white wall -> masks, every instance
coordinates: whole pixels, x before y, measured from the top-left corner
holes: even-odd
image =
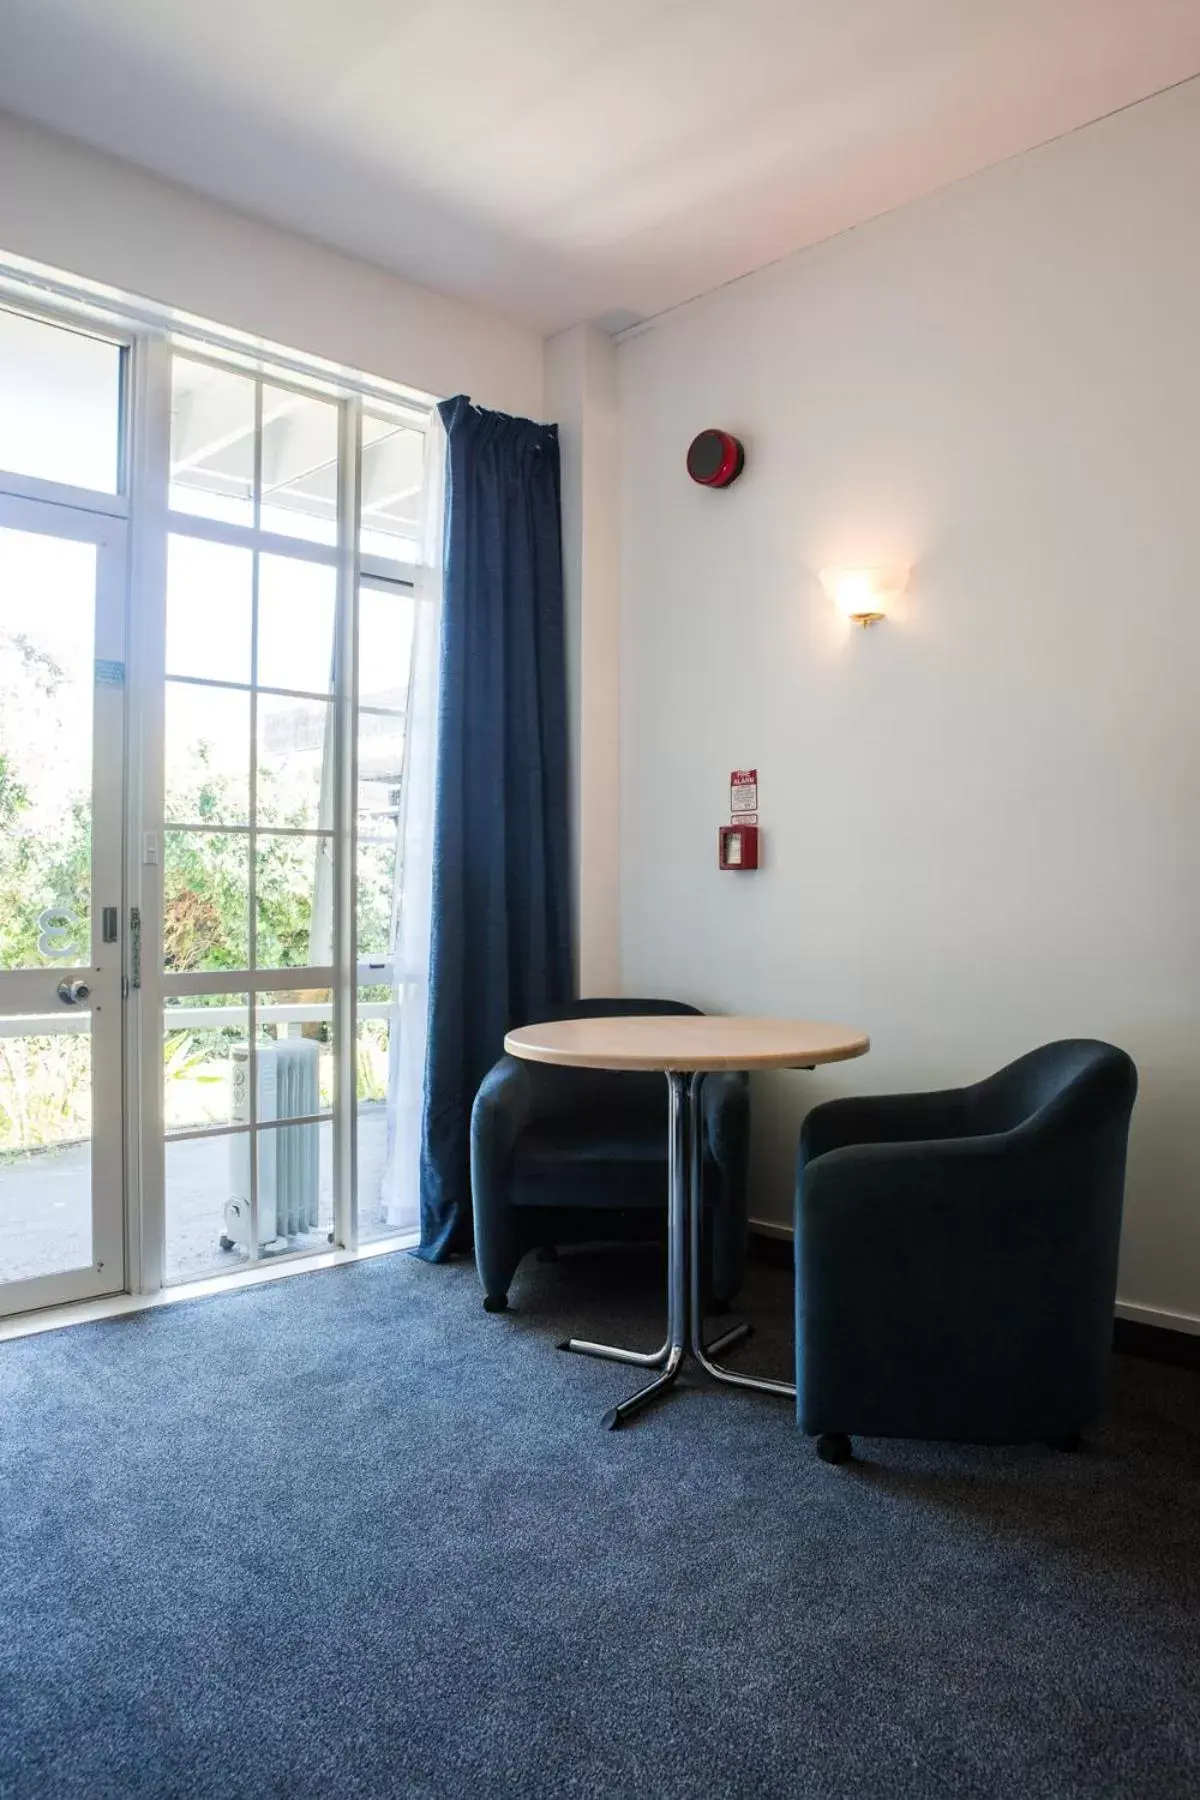
[[[625,990],[673,994],[715,1007],[843,1020],[869,1029],[875,1048],[865,1062],[762,1082],[757,1093],[754,1212],[788,1222],[796,1130],[804,1106],[836,1094],[969,1081],[1046,1038],[1093,1033],[1127,1047],[1140,1065],[1121,1282],[1123,1301],[1200,1316],[1200,342],[1199,81],[951,188],[682,310],[621,345],[623,512],[622,956]],[[914,567],[902,613],[864,634],[837,623],[814,574],[824,564],[882,562]],[[767,867],[755,876],[717,873],[714,848],[732,766],[759,766]],[[708,424],[733,429],[747,441],[747,473],[726,493],[694,488],[682,466],[688,439]]]
[[[541,334],[234,212],[85,146],[0,114],[0,251],[32,259],[386,379],[442,396],[465,391],[482,404],[540,418],[543,407]]]
[[[578,991],[585,996],[620,993],[619,906],[619,683],[620,643],[618,431],[616,353],[612,338],[592,325],[580,325],[546,340],[546,408],[560,429],[570,747],[573,891]]]

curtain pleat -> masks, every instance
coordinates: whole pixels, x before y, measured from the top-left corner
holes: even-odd
[[[446,431],[448,473],[424,1108],[421,1145],[421,1257],[434,1262],[471,1247],[469,1125],[473,1097],[512,1025],[535,1020],[570,997],[572,978],[567,779],[567,732],[558,428],[479,409],[461,395],[439,408]]]

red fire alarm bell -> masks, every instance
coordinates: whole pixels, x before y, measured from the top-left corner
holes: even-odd
[[[719,828],[719,867],[723,870],[756,870],[758,866],[758,849],[759,829],[757,825],[736,824]]]
[[[729,433],[721,430],[709,429],[698,434],[691,443],[687,455],[687,470],[692,479],[700,485],[722,489],[732,484],[744,469],[744,448],[740,441]]]

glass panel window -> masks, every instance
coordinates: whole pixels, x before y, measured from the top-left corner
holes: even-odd
[[[285,557],[264,555],[259,566],[257,679],[259,686],[324,695],[333,692],[336,596],[336,573],[333,568]]]
[[[87,1266],[92,1260],[92,1194],[91,1171],[92,1097],[90,1014],[80,1011],[69,1018],[11,1017],[0,1021],[0,1273],[6,1282]]]
[[[333,1040],[333,994],[329,989],[271,991],[260,994],[256,1006],[259,1057],[275,1055],[281,1073],[279,1081],[262,1102],[271,1109],[260,1113],[260,1119],[281,1118],[315,1112],[332,1112],[334,1085]],[[310,1053],[304,1049],[288,1049],[299,1044],[316,1045],[315,1088],[306,1073],[304,1080],[309,1085],[298,1087],[293,1095],[288,1088],[287,1056],[303,1061]]]
[[[359,593],[359,707],[357,719],[358,805],[358,844],[356,874],[358,949],[359,958],[389,955],[393,945],[398,906],[399,840],[402,825],[407,713],[417,603],[412,591],[396,584],[364,583]]]
[[[407,562],[415,562],[419,547],[422,484],[424,475],[424,434],[385,418],[367,414],[362,422],[360,553]]]
[[[396,583],[386,585],[373,583],[361,586],[359,600],[358,646],[359,706],[403,712],[407,705],[416,615],[416,600],[413,591]]]
[[[249,839],[245,833],[168,830],[163,835],[164,931],[164,961],[166,970],[182,972],[245,969],[249,964]]]
[[[332,828],[334,797],[329,703],[261,693],[258,700],[258,755],[256,797],[258,825],[310,830]]]
[[[264,384],[262,403],[262,492],[259,523],[264,530],[331,545],[337,543],[338,459],[338,408],[335,402]]]
[[[166,666],[168,675],[248,685],[251,678],[251,633],[254,554],[249,550],[174,534],[169,541],[167,581]]]
[[[359,829],[371,840],[380,837],[392,842],[397,830],[401,807],[405,744],[405,723],[402,715],[360,710],[358,721],[358,795]]]
[[[177,1016],[193,1021],[187,1030],[207,1071],[213,1075],[231,1124],[255,1128],[167,1142],[167,1281],[178,1282],[245,1265],[252,1257],[328,1248],[333,1217],[332,1124],[287,1125],[283,1122],[330,1110],[332,1090],[331,995],[327,992],[261,995],[257,1003],[258,1041],[252,1051],[245,1035],[245,996],[221,997],[211,1004],[224,1023],[215,1035],[206,1030],[197,1005],[181,999]],[[259,1240],[253,1245],[251,1190],[257,1180]],[[257,1090],[251,1107],[251,1080]]]
[[[0,969],[36,968],[89,961],[91,938],[90,916],[93,742],[95,546],[9,529],[0,529]]]
[[[412,1191],[403,1149],[419,1126],[419,1096],[414,1096],[415,1105],[406,1112],[398,1084],[401,1016],[400,990],[382,986],[358,990],[358,1034],[356,1050],[356,1109],[358,1228],[359,1241],[366,1243],[414,1229],[417,1223],[416,1194]]]
[[[332,1123],[325,1122],[295,1126],[271,1125],[257,1132],[257,1183],[260,1256],[327,1250],[333,1234]],[[249,1142],[245,1138],[245,1157],[249,1161]],[[307,1069],[307,1057],[297,1067]]]
[[[251,377],[175,354],[172,358],[172,408],[169,506],[175,510],[246,526],[254,524],[255,381]]]
[[[122,398],[122,351],[118,346],[80,332],[0,309],[0,467],[15,474],[112,494],[119,489]]]
[[[246,825],[249,821],[250,694],[234,689],[167,680],[165,706],[165,817],[168,824],[205,824]]]
[[[257,841],[257,929],[255,966],[260,969],[294,968],[331,963],[333,952],[334,840],[329,836],[259,833]]]
[[[242,1268],[246,1260],[245,1247],[239,1256],[238,1230],[249,1209],[248,1186],[241,1178],[241,1165],[247,1157],[248,1134],[220,1134],[197,1138],[168,1141],[165,1150],[165,1190],[166,1214],[164,1278],[168,1286]]]
[[[204,995],[167,999],[164,1018],[164,1119],[167,1132],[228,1125],[235,1121],[233,1074],[235,1055],[247,1045],[249,1037],[249,1002],[246,994]]]
[[[173,358],[171,506],[237,528],[190,539],[183,517],[172,535],[168,576],[166,764],[167,816],[163,842],[166,969],[218,971],[225,986],[254,989],[273,970],[295,987],[177,998],[165,1008],[164,1109],[167,1133],[169,1279],[178,1280],[279,1255],[326,1249],[333,1230],[332,1114],[351,1096],[335,1096],[332,990],[300,986],[335,961],[334,908],[339,841],[333,836],[339,576],[331,557],[338,540],[340,402],[257,375],[211,368],[199,355]],[[414,1200],[397,1147],[420,1123],[403,1115],[398,1079],[402,994],[393,965],[417,605],[412,588],[374,566],[356,599],[356,759],[358,981],[385,985],[360,989],[355,1100],[361,1236],[367,1242],[411,1229]],[[392,562],[415,560],[420,527],[425,435],[386,415],[381,404],[362,418],[361,550]]]
[[[360,827],[356,873],[357,954],[360,960],[375,957],[389,957],[393,950],[395,931],[397,849],[395,832],[369,840]]]

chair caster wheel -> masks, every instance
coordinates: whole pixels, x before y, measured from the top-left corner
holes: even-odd
[[[489,1313],[499,1313],[505,1311],[508,1305],[507,1293],[485,1295],[483,1302],[484,1310]]]
[[[234,1247],[234,1240],[227,1236],[222,1235],[219,1240],[219,1246],[222,1251],[231,1251]]]
[[[1084,1440],[1079,1432],[1071,1432],[1048,1440],[1048,1446],[1052,1449],[1065,1453],[1080,1453],[1086,1448]]]
[[[558,1262],[558,1251],[556,1246],[552,1244],[540,1246],[536,1256],[536,1261],[540,1264],[552,1264]]]
[[[820,1459],[831,1464],[840,1464],[852,1459],[853,1453],[851,1439],[847,1435],[835,1433],[822,1433],[817,1437],[816,1450]]]

